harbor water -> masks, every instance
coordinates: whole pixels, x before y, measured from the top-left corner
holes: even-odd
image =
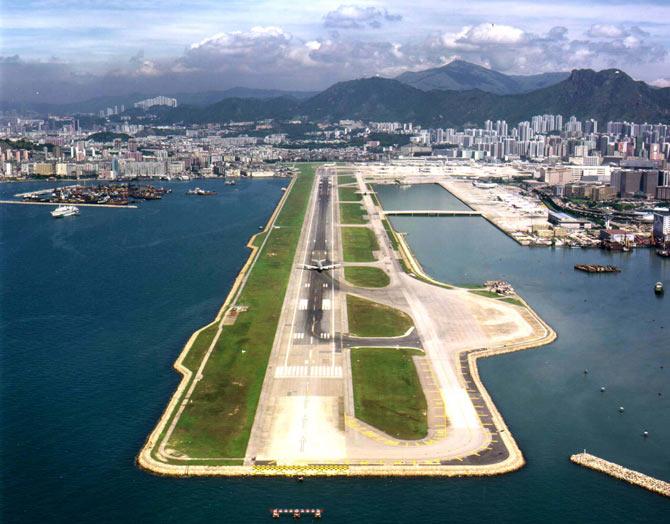
[[[652,293],[656,279],[670,284],[670,263],[645,250],[624,255],[582,250],[529,249],[520,247],[479,217],[394,218],[429,274],[454,283],[475,283],[491,278],[508,279],[560,335],[554,345],[481,361],[482,378],[527,458],[528,465],[517,473],[493,478],[435,479],[310,479],[178,479],[153,476],[136,468],[134,459],[180,379],[171,367],[190,334],[214,316],[248,254],[246,241],[271,214],[286,180],[242,180],[235,186],[198,181],[199,187],[219,191],[212,197],[185,196],[185,190],[195,184],[171,183],[174,192],[160,201],[144,202],[136,210],[82,208],[80,217],[53,220],[44,206],[0,206],[0,520],[5,523],[66,522],[265,522],[272,507],[324,507],[324,519],[334,522],[569,522],[592,523],[667,522],[670,509],[664,498],[569,463],[569,455],[582,449],[650,475],[670,480],[670,357],[670,300]],[[447,209],[452,196],[432,185],[424,200],[414,189],[379,191],[387,209]],[[577,262],[612,263],[623,268],[617,275],[588,275],[571,269]],[[1,198],[47,184],[0,184]]]

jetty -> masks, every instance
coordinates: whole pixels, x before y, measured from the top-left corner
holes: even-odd
[[[641,487],[666,497],[670,497],[670,483],[646,475],[600,458],[584,452],[570,456],[570,460],[574,463],[599,472],[605,473],[613,477]]]
[[[80,207],[93,207],[104,208],[127,209],[137,209],[137,206],[132,204],[108,204],[86,203],[77,203],[76,205]],[[59,206],[64,204],[60,202],[50,202],[30,201],[8,200],[0,200],[0,204],[30,205],[55,206]]]
[[[387,210],[380,212],[385,216],[414,216],[412,217],[425,216],[433,217],[442,216],[466,216],[470,217],[475,216],[482,216],[481,212],[473,210]]]

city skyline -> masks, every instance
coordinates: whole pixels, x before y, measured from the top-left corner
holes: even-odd
[[[508,74],[528,74],[584,68],[621,68],[636,78],[660,87],[670,85],[670,62],[667,51],[670,44],[670,8],[663,2],[591,2],[587,5],[565,0],[542,6],[491,0],[474,4],[428,2],[412,10],[398,2],[338,2],[285,4],[262,2],[194,2],[186,9],[173,2],[18,2],[5,0],[0,28],[3,49],[0,65],[2,99],[59,102],[95,96],[158,91],[169,85],[172,91],[198,91],[239,86],[302,90],[321,90],[334,82],[378,74],[392,77],[405,71],[427,69],[461,58]]]

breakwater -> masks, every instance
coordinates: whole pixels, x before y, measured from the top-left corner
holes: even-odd
[[[664,496],[670,497],[670,483],[657,479],[608,461],[584,452],[570,456],[570,460],[574,463],[599,472],[605,473],[613,477],[641,487]]]

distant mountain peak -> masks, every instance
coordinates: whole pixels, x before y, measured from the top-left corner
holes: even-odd
[[[544,73],[536,75],[508,75],[461,59],[457,59],[445,65],[421,71],[403,73],[395,79],[422,90],[427,91],[434,89],[461,91],[475,89],[496,94],[515,94],[528,92],[555,84],[568,77],[570,73]]]

